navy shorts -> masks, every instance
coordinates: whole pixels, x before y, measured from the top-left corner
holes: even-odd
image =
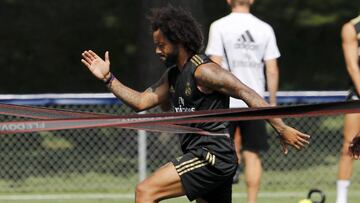
[[[209,203],[231,203],[232,191],[232,178],[236,171],[237,165],[235,162],[229,163],[219,159],[205,148],[200,148],[186,153],[182,156],[171,161],[174,165],[180,177],[188,199],[191,201],[200,198],[205,200]]]
[[[229,130],[232,137],[234,136],[235,129],[238,125],[240,127],[241,139],[242,147],[241,145],[241,150],[253,151],[254,152],[263,151],[267,151],[269,148],[268,139],[268,135],[266,129],[266,122],[263,120],[252,120],[248,121],[241,121],[231,122],[230,128]]]

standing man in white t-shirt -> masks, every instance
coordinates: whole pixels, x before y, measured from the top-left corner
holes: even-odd
[[[275,34],[271,26],[256,17],[250,13],[250,7],[254,2],[254,0],[226,0],[231,7],[232,13],[212,23],[210,28],[208,44],[206,49],[206,53],[214,61],[230,71],[244,83],[264,97],[266,85],[269,92],[269,103],[276,106],[276,93],[278,89],[279,73],[277,59],[280,55],[276,42]],[[259,155],[259,151],[265,151],[268,149],[267,136],[264,121],[242,121],[233,123],[233,128],[229,131],[233,133],[238,157],[242,157],[245,165],[245,175],[247,187],[247,195],[248,203],[255,203],[260,184],[260,180],[262,171],[261,161]],[[248,107],[243,101],[232,98],[230,98],[230,108]],[[235,182],[238,177],[234,177]],[[264,72],[264,65],[266,68]]]

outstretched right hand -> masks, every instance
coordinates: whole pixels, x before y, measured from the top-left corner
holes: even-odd
[[[110,70],[110,66],[109,53],[107,50],[105,53],[105,61],[94,52],[91,50],[87,50],[89,51],[84,51],[82,54],[83,59],[81,59],[81,62],[99,79],[105,81],[111,76]]]

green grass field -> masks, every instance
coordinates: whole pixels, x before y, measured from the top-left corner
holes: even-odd
[[[1,203],[10,203],[8,202],[15,203],[65,203],[63,202],[70,203],[129,203],[135,201],[131,198],[123,198],[125,199],[117,198],[99,198],[97,199],[39,199],[33,200],[29,199],[13,200],[7,199],[9,200],[0,200]],[[289,193],[287,197],[285,193],[279,193],[277,197],[275,192],[273,195],[260,193],[258,200],[258,203],[297,203],[301,199],[306,197],[306,191],[302,197],[300,193],[293,194]],[[350,193],[349,198],[349,203],[356,203],[360,201],[360,193]],[[241,193],[242,194],[234,194],[233,201],[234,203],[239,202],[246,202],[245,194]],[[167,203],[185,203],[189,201],[186,198],[182,197],[180,198],[176,198],[171,200],[161,201]],[[335,202],[335,192],[334,191],[327,193],[326,199],[326,203],[330,203]]]
[[[108,190],[104,189],[100,190],[96,189],[99,180],[110,183],[111,188],[116,188],[114,185],[122,186],[123,182],[131,182],[135,186],[136,180],[135,176],[125,180],[121,178],[117,178],[106,176],[100,176],[97,174],[90,174],[84,176],[61,178],[55,178],[47,179],[37,178],[29,179],[21,184],[8,189],[8,192],[3,192],[0,195],[0,203],[98,203],[129,203],[134,201],[133,196],[133,186],[129,187],[116,187],[120,190]],[[305,198],[309,189],[315,187],[324,191],[327,197],[326,202],[329,203],[335,202],[335,188],[336,166],[320,166],[303,170],[290,172],[278,171],[279,172],[269,171],[265,172],[263,179],[261,193],[259,194],[258,203],[296,203],[300,200]],[[358,173],[355,172],[353,178],[349,194],[349,203],[353,203],[360,202],[360,181]],[[233,202],[246,202],[245,187],[243,181],[244,178],[242,174],[241,182],[233,186]],[[67,193],[39,193],[39,191],[49,191],[53,187],[62,182],[62,188],[67,188]],[[184,203],[189,201],[186,198],[183,197],[170,200],[162,201],[166,203]],[[323,177],[318,178],[307,174],[324,174],[325,171],[329,172],[329,180]],[[355,162],[354,171],[360,170],[360,162]],[[93,187],[93,193],[84,193],[84,188],[88,189]],[[5,182],[0,182],[0,188],[9,187]],[[94,175],[97,175],[97,179],[93,181],[88,181],[93,179]],[[316,185],[307,184],[311,182]]]
[[[93,173],[62,176],[58,174],[51,177],[30,177],[20,182],[15,182],[0,180],[0,203],[82,203],[124,203],[133,202],[134,189],[137,181],[137,173],[127,177]],[[318,188],[324,191],[327,196],[327,203],[335,202],[335,186],[337,166],[336,161],[336,157],[330,156],[327,159],[328,165],[316,165],[300,170],[295,170],[265,171],[262,180],[262,184],[261,191],[259,195],[258,203],[296,203],[301,199],[305,198],[309,189],[314,188]],[[360,174],[356,172],[360,170],[360,160],[354,163],[354,172],[349,194],[349,203],[353,203],[360,202]],[[243,174],[240,178],[241,182],[233,186],[233,202],[246,202],[244,179]],[[162,201],[168,203],[182,203],[189,202],[184,197],[171,200]]]

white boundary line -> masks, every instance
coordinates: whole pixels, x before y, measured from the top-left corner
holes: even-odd
[[[348,91],[278,91],[277,94],[277,96],[306,96],[316,97],[325,96],[344,96],[348,95]],[[268,96],[268,91],[267,94]]]
[[[105,194],[99,193],[97,194],[44,194],[22,195],[23,194],[15,195],[0,195],[0,200],[9,200],[7,201],[14,200],[12,201],[21,200],[25,201],[38,200],[82,200],[105,199],[134,199],[134,194]],[[306,197],[307,192],[260,192],[259,197],[275,198],[288,197]],[[247,193],[233,193],[233,197],[238,198],[245,198]],[[356,191],[357,192],[350,192],[348,196],[360,197],[360,192]],[[326,195],[330,196],[335,195],[335,192],[326,192]]]

